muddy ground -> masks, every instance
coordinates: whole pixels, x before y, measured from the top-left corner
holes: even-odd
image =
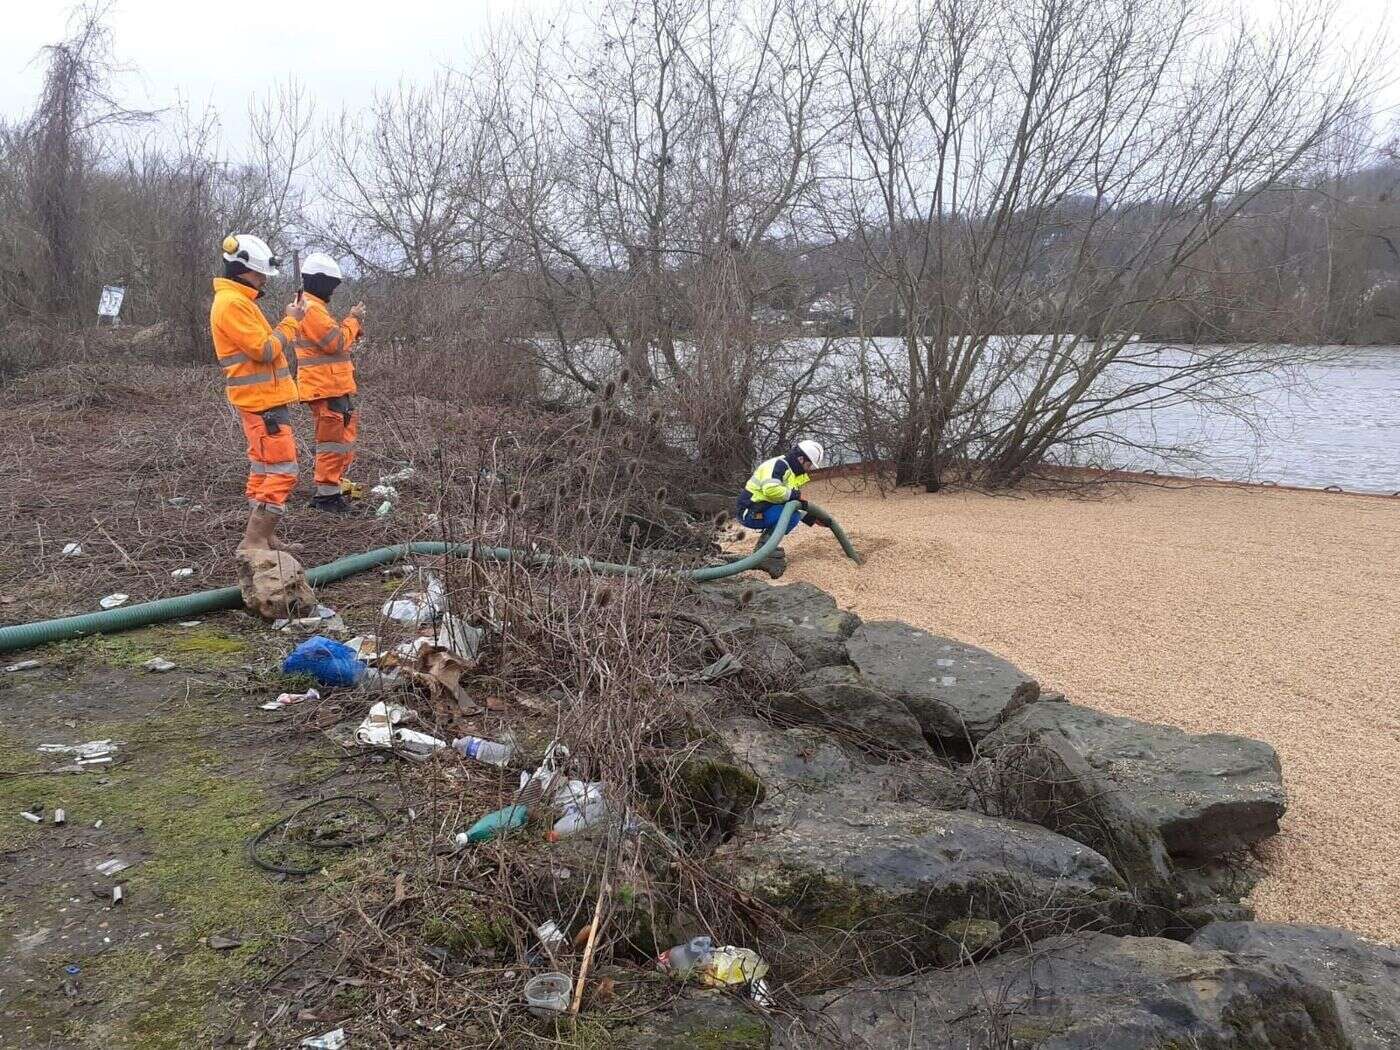
[[[273,671],[287,642],[242,613],[224,613],[187,628],[170,626],[72,642],[18,655],[40,661],[39,668],[0,674],[0,828],[0,880],[5,888],[0,910],[0,1047],[28,1048],[246,1046],[277,1007],[277,969],[301,943],[312,949],[318,935],[313,884],[274,875],[252,865],[244,847],[250,835],[305,802],[339,790],[373,794],[393,805],[384,758],[347,753],[321,734],[291,730],[287,712],[262,712],[257,705],[289,686],[304,686]],[[77,773],[48,773],[72,760],[35,751],[41,743],[70,744],[106,738],[119,742],[116,762]],[[117,857],[132,865],[112,878],[98,873],[96,866]],[[167,674],[140,669],[153,654],[178,664]],[[40,805],[45,822],[35,826],[19,814]],[[207,941],[218,934],[242,944],[216,950]],[[319,1018],[297,1021],[303,1034],[316,1028]],[[116,883],[125,891],[120,905],[109,898]],[[51,822],[56,808],[66,810],[66,824]]]

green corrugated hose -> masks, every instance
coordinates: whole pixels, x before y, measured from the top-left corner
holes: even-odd
[[[415,555],[471,555],[502,562],[514,559],[531,566],[567,565],[584,571],[639,577],[651,575],[676,576],[696,582],[708,582],[754,568],[766,560],[778,547],[799,504],[795,501],[786,504],[776,525],[766,542],[751,554],[727,564],[677,572],[524,551],[500,547],[475,547],[470,543],[415,542],[367,551],[307,570],[307,579],[316,588],[374,567]],[[206,613],[237,608],[243,604],[239,587],[227,587],[189,595],[169,598],[127,607],[0,628],[0,652],[19,650],[92,634],[113,633],[167,621],[190,618]],[[862,561],[839,524],[820,508],[809,503],[807,514],[828,526],[849,558],[858,564]]]

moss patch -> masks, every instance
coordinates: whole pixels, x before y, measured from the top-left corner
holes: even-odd
[[[122,669],[140,669],[145,662],[157,656],[165,657],[178,665],[189,665],[189,670],[203,670],[234,666],[247,649],[246,643],[236,637],[210,629],[185,629],[158,627],[106,635],[97,635],[60,643],[57,648],[64,661],[70,663],[95,662]]]
[[[0,811],[22,809],[41,796],[47,808],[65,807],[72,821],[90,826],[96,820],[121,843],[110,854],[136,863],[124,874],[131,898],[145,910],[165,913],[167,925],[155,927],[152,936],[84,961],[84,981],[101,988],[107,1017],[70,1026],[71,1038],[85,1045],[173,1048],[207,1045],[220,1024],[228,1024],[240,1005],[226,1001],[223,990],[257,977],[259,953],[269,945],[268,937],[285,929],[289,910],[285,891],[249,866],[243,849],[246,838],[273,818],[274,805],[255,777],[230,772],[228,757],[217,746],[222,708],[215,703],[202,718],[83,725],[71,735],[76,739],[116,738],[129,761],[104,772],[44,778],[41,792],[30,778],[0,779]],[[0,738],[0,762],[7,769],[49,765],[12,738]],[[231,952],[214,952],[199,939],[227,929],[241,933],[245,945]],[[25,825],[23,836],[48,830]]]

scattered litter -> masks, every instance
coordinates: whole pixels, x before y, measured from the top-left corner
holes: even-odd
[[[178,623],[178,626],[185,628],[190,628],[198,626],[202,624],[202,620],[191,620],[189,621],[182,621]]]
[[[454,701],[462,715],[479,714],[480,708],[471,701],[461,683],[462,676],[470,671],[470,666],[449,650],[430,645],[420,648],[416,665],[412,670],[413,679],[425,687],[432,698]]]
[[[130,599],[128,594],[117,592],[104,597],[99,602],[101,608],[109,610],[120,606],[126,603]]]
[[[62,550],[62,557],[74,557],[82,555],[83,549],[80,543],[74,542],[69,542]]]
[[[955,661],[951,658],[938,658],[935,662],[938,667],[952,667]]]
[[[33,669],[41,666],[40,661],[32,659],[6,666],[5,671],[10,673]]]
[[[349,647],[337,641],[318,635],[299,644],[285,660],[282,667],[283,673],[304,673],[312,675],[322,686],[351,686],[356,684],[364,677],[366,666]]]
[[[504,835],[515,829],[522,827],[528,820],[528,806],[519,803],[506,806],[482,816],[468,831],[458,833],[455,837],[455,842],[459,847],[484,842]]]
[[[96,871],[104,876],[109,877],[131,867],[131,863],[119,858],[113,858],[96,866]]]
[[[70,754],[76,756],[80,764],[110,761],[117,752],[117,744],[108,738],[75,745],[55,744],[41,744],[36,749],[39,753],[52,754]]]
[[[390,485],[413,478],[417,472],[415,467],[407,466],[395,472],[381,476],[379,480],[381,485]]]
[[[176,496],[168,499],[167,502],[170,506],[179,507],[188,506],[191,502],[191,498],[184,496]]]
[[[695,968],[703,984],[714,987],[745,985],[759,980],[767,974],[769,966],[753,949],[724,946],[717,948]]]
[[[535,928],[535,932],[545,950],[551,955],[557,952],[565,943],[566,937],[556,921],[551,919]]]
[[[319,692],[314,688],[302,693],[281,693],[275,700],[260,704],[260,710],[276,710],[306,701],[315,701],[321,698]]]
[[[339,1050],[346,1046],[346,1037],[343,1028],[338,1028],[315,1037],[307,1037],[303,1039],[300,1045],[304,1050]]]
[[[945,687],[955,685],[957,680],[955,676],[945,675],[940,677],[940,685]]]
[[[146,670],[159,673],[167,672],[175,669],[176,664],[162,657],[157,656],[143,663],[142,666]]]
[[[406,624],[418,624],[431,620],[435,612],[422,595],[414,594],[402,598],[392,599],[384,604],[380,613],[387,619]]]
[[[548,841],[554,842],[599,823],[607,816],[607,806],[603,795],[601,783],[585,783],[578,781],[569,781],[562,792],[567,800],[563,802],[564,814],[547,834]],[[556,794],[556,804],[559,804],[559,794]]]
[[[369,490],[372,497],[388,501],[394,501],[398,499],[398,492],[392,485],[386,484],[380,484],[374,486]]]
[[[94,822],[93,829],[100,829],[104,823],[102,819],[99,819]]]
[[[424,756],[447,746],[445,742],[431,735],[413,730],[400,728],[398,724],[410,717],[411,713],[400,705],[381,701],[374,704],[364,720],[356,730],[355,737],[360,744],[370,747],[401,749],[413,755]]]
[[[571,976],[555,972],[535,976],[525,985],[525,995],[531,1013],[536,1017],[545,1018],[553,1017],[566,1011],[568,1007],[573,984]]]
[[[54,810],[53,819],[53,825],[62,825],[66,823],[66,811],[60,807]]]
[[[519,791],[515,801],[527,806],[536,804],[544,798],[553,794],[560,775],[559,771],[568,760],[569,754],[568,748],[556,741],[551,742],[539,767],[531,775],[522,771]]]
[[[677,978],[685,978],[714,953],[713,940],[707,936],[696,936],[688,942],[676,945],[661,954],[658,959],[658,967]]]
[[[33,812],[27,811],[23,811],[18,815],[34,824],[38,824],[42,823],[42,816]]]
[[[387,517],[392,510],[392,504],[386,500],[380,504],[376,510],[375,514],[377,518],[382,518]]]
[[[69,964],[64,967],[64,971],[65,977],[62,985],[65,995],[71,998],[77,997],[78,992],[78,983],[77,979],[81,971],[80,967],[74,964]]]
[[[356,653],[357,657],[366,663],[371,665],[377,662],[379,657],[378,639],[372,635],[358,635],[347,640],[344,644]]]
[[[187,578],[193,576],[195,571],[193,567],[184,567],[171,571],[172,578],[179,579]]]
[[[447,596],[442,584],[434,573],[425,572],[422,590],[407,593],[385,603],[381,611],[382,615],[388,619],[410,624],[420,624],[432,621],[447,610]]]
[[[450,613],[444,613],[439,620],[434,640],[436,645],[468,660],[474,661],[478,658],[480,645],[485,633],[482,629],[470,625]]]
[[[451,746],[465,757],[487,764],[502,767],[508,764],[514,751],[514,741],[497,742],[474,736],[466,736],[454,740]]]
[[[124,900],[125,895],[123,885],[117,884],[112,887],[111,897],[111,901],[113,905],[121,904]]]
[[[239,947],[243,944],[242,938],[235,935],[214,934],[209,936],[206,940],[208,947],[215,950],[228,950]]]

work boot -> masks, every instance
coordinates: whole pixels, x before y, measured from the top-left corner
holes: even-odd
[[[277,516],[268,512],[260,507],[255,507],[251,511],[239,549],[256,550],[265,550],[276,549],[273,540],[273,532],[277,523]]]
[[[343,492],[330,495],[317,495],[312,498],[311,505],[313,509],[340,514],[350,513],[352,509],[347,498]]]

